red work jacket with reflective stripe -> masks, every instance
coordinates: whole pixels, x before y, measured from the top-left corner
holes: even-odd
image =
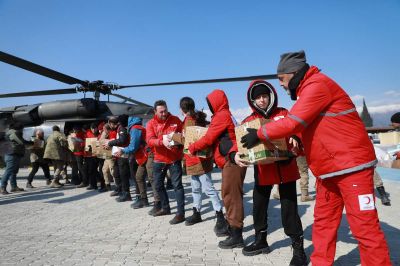
[[[374,166],[377,162],[372,144],[368,137],[365,127],[357,112],[355,107],[350,98],[344,90],[330,78],[320,72],[317,67],[312,66],[307,72],[297,89],[298,99],[290,111],[287,117],[274,122],[269,123],[260,128],[257,133],[260,139],[275,139],[289,136],[299,132],[302,132],[302,140],[308,164],[314,175],[320,178],[327,178],[353,172]]]

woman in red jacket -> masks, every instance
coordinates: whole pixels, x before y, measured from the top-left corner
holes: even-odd
[[[217,191],[216,191],[212,181],[211,173],[213,169],[213,160],[212,156],[204,158],[189,154],[184,154],[186,169],[186,173],[191,176],[191,182],[193,202],[193,215],[187,218],[185,224],[189,226],[198,223],[202,221],[201,215],[202,199],[202,194],[203,192],[209,197],[216,215],[216,223],[214,230],[217,236],[222,236],[227,235],[227,226],[222,209],[222,205]],[[185,117],[183,123],[183,133],[185,133],[187,126],[197,126],[206,127],[207,123],[206,119],[206,115],[204,112],[195,110],[195,104],[193,99],[189,97],[183,97],[180,101],[180,106],[182,113]]]
[[[267,223],[268,213],[268,207],[271,190],[274,184],[279,184],[281,208],[281,218],[285,234],[291,237],[293,243],[297,242],[301,243],[299,250],[294,248],[294,256],[290,265],[302,265],[307,264],[307,258],[304,252],[303,243],[303,230],[301,221],[298,212],[296,186],[296,180],[300,178],[296,161],[294,158],[284,161],[280,161],[269,164],[259,164],[254,166],[254,177],[255,179],[253,193],[253,217],[255,233],[255,242],[248,246],[244,247],[242,251],[244,255],[251,256],[263,253],[269,253],[270,251],[266,238],[268,225]],[[253,113],[245,119],[242,123],[248,122],[258,118],[274,120],[278,120],[286,116],[288,112],[285,108],[277,107],[278,101],[276,92],[272,85],[265,81],[261,80],[256,80],[251,83],[247,93],[247,99]],[[245,161],[241,160],[238,152],[235,157],[235,160],[238,165],[243,166]],[[286,138],[288,147],[290,147],[289,138]],[[295,141],[293,136],[291,142]]]

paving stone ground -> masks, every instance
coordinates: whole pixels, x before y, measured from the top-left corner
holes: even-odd
[[[130,207],[130,203],[118,203],[106,193],[100,193],[68,185],[61,189],[53,189],[46,187],[42,174],[38,171],[38,177],[34,181],[35,188],[22,193],[16,193],[0,197],[0,265],[7,265],[288,265],[292,254],[289,238],[285,235],[281,226],[279,200],[271,199],[269,207],[269,230],[268,241],[273,251],[269,254],[250,257],[242,256],[241,249],[225,250],[219,249],[217,243],[224,238],[217,238],[213,231],[215,219],[211,204],[205,199],[202,214],[203,222],[192,226],[187,226],[183,224],[171,225],[167,222],[174,216],[154,217],[147,215],[149,208],[134,210]],[[400,182],[388,180],[383,176],[386,188],[392,201],[392,207],[383,206],[377,199],[377,206],[382,226],[389,244],[393,265],[400,265]],[[360,265],[357,241],[352,237],[344,214],[338,234],[338,238],[335,265]],[[245,182],[245,219],[244,235],[246,244],[253,241],[252,204],[253,171],[250,167]],[[314,202],[299,203],[299,211],[305,232],[305,248],[308,255],[312,252],[311,237]],[[185,189],[187,215],[191,214],[192,202],[189,176],[184,176],[183,181]],[[18,184],[24,188],[29,169],[20,169]],[[217,190],[221,188],[221,174],[217,170],[213,175]],[[172,211],[177,211],[173,192],[169,191]],[[311,184],[310,189],[313,195],[315,190]],[[0,170],[1,176],[5,170]]]

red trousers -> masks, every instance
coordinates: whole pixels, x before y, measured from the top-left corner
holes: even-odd
[[[336,250],[337,232],[341,221],[343,209],[345,206],[347,219],[352,233],[359,243],[359,248],[362,266],[391,265],[388,247],[383,232],[380,227],[377,211],[375,207],[375,201],[373,181],[374,168],[370,168],[361,171],[330,178],[322,180],[317,177],[317,188],[316,203],[314,211],[314,221],[312,235],[312,241],[314,246],[314,250],[311,256],[312,265],[333,265]]]

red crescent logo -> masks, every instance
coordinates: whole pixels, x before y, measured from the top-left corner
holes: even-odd
[[[371,200],[368,196],[363,197],[367,199],[368,200],[364,203],[366,204],[370,204]]]

